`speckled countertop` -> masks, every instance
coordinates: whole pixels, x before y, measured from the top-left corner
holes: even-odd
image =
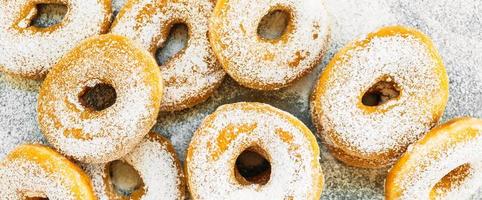
[[[184,159],[191,136],[203,118],[220,105],[240,101],[251,101],[264,102],[289,112],[301,119],[315,132],[310,117],[308,99],[313,85],[319,74],[335,52],[359,35],[370,32],[383,25],[400,24],[416,27],[431,36],[443,59],[447,69],[450,81],[450,98],[442,122],[458,116],[482,117],[482,0],[440,0],[436,1],[422,0],[418,1],[402,0],[326,0],[332,20],[332,43],[323,61],[314,72],[287,89],[273,92],[263,92],[247,89],[237,85],[232,79],[227,78],[216,93],[204,103],[184,111],[171,113],[161,113],[154,129],[171,140],[182,161]],[[0,73],[0,159],[18,144],[32,142],[44,142],[36,120],[36,106],[39,82],[20,79]],[[325,188],[321,199],[383,199],[383,190],[384,180],[388,169],[368,170],[348,167],[334,159],[321,144],[321,162],[325,176]],[[122,6],[123,0],[114,0],[113,4],[116,9]],[[482,199],[481,189],[472,199]]]

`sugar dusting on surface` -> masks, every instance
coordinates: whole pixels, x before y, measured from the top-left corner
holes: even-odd
[[[442,1],[419,1],[415,2],[407,1],[394,2],[392,5],[395,14],[406,16],[400,19],[401,22],[418,28],[429,34],[436,45],[445,63],[450,81],[450,93],[448,105],[445,114],[445,120],[460,116],[467,116],[482,117],[482,68],[479,63],[482,63],[482,38],[482,2],[477,0],[459,1],[454,1],[444,0]]]
[[[184,111],[172,113],[160,113],[155,129],[170,139],[181,159],[184,160],[186,150],[193,133],[204,117],[215,110],[219,105],[241,101],[251,101],[264,102],[291,113],[300,119],[315,132],[309,116],[308,99],[312,87],[319,73],[335,53],[348,42],[363,34],[373,31],[380,26],[399,23],[416,27],[431,37],[439,51],[443,59],[448,72],[450,81],[450,97],[444,118],[446,120],[456,116],[465,115],[482,118],[482,112],[482,67],[478,64],[482,63],[480,42],[482,36],[480,32],[482,7],[481,2],[477,0],[463,1],[452,1],[448,0],[436,1],[356,0],[327,0],[327,7],[331,17],[332,25],[332,43],[323,61],[315,71],[290,87],[280,91],[270,92],[261,92],[241,87],[229,78],[221,85],[219,90],[207,102]],[[36,91],[14,85],[4,74],[0,74],[0,158],[4,157],[13,147],[20,143],[43,140],[36,122]],[[325,187],[321,199],[383,199],[383,184],[388,169],[374,170],[359,169],[347,166],[337,161],[321,146],[321,162],[325,178]],[[479,200],[482,196],[482,190],[471,198]],[[122,2],[114,0],[114,3]]]
[[[213,8],[213,3],[209,0],[185,1],[167,1],[161,6],[158,1],[148,0],[142,0],[133,5],[128,4],[130,9],[124,9],[114,24],[111,32],[123,35],[139,43],[145,49],[150,51],[154,55],[156,50],[166,44],[169,31],[166,29],[175,24],[171,24],[173,20],[179,20],[180,23],[184,23],[189,29],[188,40],[185,48],[176,55],[160,66],[163,78],[166,85],[163,98],[161,102],[161,109],[166,111],[179,110],[190,107],[204,99],[212,93],[222,81],[225,73],[217,61],[211,48],[207,37],[208,31],[208,20]],[[170,47],[174,49],[178,46],[174,45]],[[166,58],[160,57],[161,60]]]
[[[0,55],[0,65],[6,71],[31,77],[34,77],[45,74],[56,61],[71,49],[80,41],[88,37],[101,33],[110,16],[110,10],[102,1],[94,0],[77,0],[69,1],[69,10],[64,18],[60,28],[50,33],[40,32],[34,32],[30,29],[25,29],[28,24],[18,24],[22,31],[18,31],[12,27],[20,13],[21,8],[30,1],[23,0],[19,1],[4,1],[0,7]],[[51,20],[45,18],[45,24],[52,24]],[[62,19],[52,14],[52,18],[57,20]]]
[[[418,164],[425,167],[411,168],[412,173],[408,174],[398,183],[406,190],[400,199],[406,200],[415,199],[426,199],[432,188],[439,180],[454,169],[463,164],[470,163],[470,168],[468,174],[464,177],[463,182],[455,183],[451,191],[443,190],[438,190],[439,196],[444,197],[442,199],[465,199],[470,198],[475,191],[481,186],[482,176],[482,162],[478,156],[473,153],[482,151],[482,137],[480,137],[475,140],[464,143],[448,150],[440,155],[440,159],[436,161],[433,159],[423,159],[418,160]]]
[[[36,81],[21,79],[4,74],[0,74],[0,153],[0,158],[2,158],[18,145],[26,143],[37,143],[44,140],[38,127],[36,105],[38,92],[40,83]]]
[[[186,171],[189,175],[189,186],[195,199],[285,199],[290,197],[294,199],[312,199],[318,190],[322,179],[319,169],[312,165],[312,161],[319,161],[318,152],[314,152],[310,142],[314,138],[309,131],[293,124],[291,116],[267,106],[266,104],[252,103],[237,103],[222,106],[206,119],[197,131],[192,143],[189,161]],[[233,180],[233,169],[236,158],[246,149],[253,146],[257,146],[266,152],[271,166],[271,172],[269,180],[266,184],[261,186],[256,184],[243,185]],[[220,141],[229,143],[225,150]]]
[[[324,93],[318,95],[316,99],[319,110],[315,110],[318,116],[315,120],[323,126],[322,134],[326,142],[345,151],[354,152],[358,155],[362,156],[376,155],[389,152],[399,152],[398,155],[410,144],[419,138],[437,122],[438,118],[434,114],[433,107],[439,108],[444,105],[442,83],[445,77],[436,74],[440,67],[436,61],[431,57],[428,48],[417,39],[413,37],[391,36],[393,37],[374,38],[365,46],[348,51],[335,66],[330,75],[323,84]],[[374,114],[368,114],[358,106],[360,95],[367,91],[369,87],[377,82],[382,76],[389,76],[402,91],[400,96],[395,100],[389,101],[377,107],[377,109],[387,111]],[[341,140],[340,144],[333,144],[332,140]],[[431,97],[430,101],[424,101],[425,97]],[[394,159],[386,163],[394,162]]]
[[[162,92],[162,84],[160,76],[160,71],[152,58],[145,52],[136,47],[131,41],[124,37],[111,35],[95,36],[84,41],[58,63],[46,78],[42,87],[38,102],[38,119],[42,130],[51,144],[63,153],[85,162],[107,162],[121,157],[133,149],[155,123],[157,114],[159,110],[159,96]],[[110,84],[116,91],[116,99],[113,105],[103,110],[95,111],[83,105],[79,99],[79,94],[83,93],[86,87],[92,87],[101,83]]]
[[[449,132],[439,129],[434,130],[438,132],[431,132],[432,140],[424,141],[423,145],[417,143],[411,146],[408,151],[412,156],[405,157],[404,170],[399,172],[401,174],[392,174],[394,178],[390,183],[399,187],[400,199],[428,199],[433,187],[446,175],[455,169],[462,166],[466,165],[465,171],[458,174],[451,174],[453,177],[458,176],[458,178],[453,178],[454,182],[449,188],[438,187],[436,191],[437,199],[468,199],[482,184],[482,161],[479,155],[473,152],[482,152],[482,121],[478,120],[464,118],[450,121],[446,128],[450,128],[453,132]],[[455,143],[451,138],[461,139],[453,136],[457,135],[471,136],[468,139]],[[443,148],[445,151],[435,154],[433,148]]]
[[[225,70],[240,83],[256,89],[276,89],[281,88],[304,75],[314,67],[324,54],[328,45],[330,33],[329,18],[323,1],[312,0],[298,1],[289,0],[269,1],[254,1],[235,0],[227,2],[221,13],[213,16],[210,23],[211,30],[210,35],[211,41],[218,57],[224,65]],[[271,9],[271,4],[275,4],[287,11],[290,16],[288,26],[282,36],[274,40],[261,39],[258,33],[258,24]]]
[[[71,181],[61,176],[61,173],[50,173],[34,162],[20,159],[7,163],[0,168],[0,177],[2,181],[0,185],[0,195],[5,199],[9,200],[22,199],[22,198],[18,192],[27,188],[31,191],[30,195],[34,197],[48,195],[49,199],[56,200],[64,199],[67,200],[74,200],[75,198],[73,193],[71,193],[68,185],[61,183],[67,183]],[[37,193],[41,191],[45,193]]]
[[[179,172],[183,171],[175,164],[176,159],[172,153],[167,150],[167,143],[165,141],[161,143],[156,140],[147,137],[138,145],[139,146],[120,160],[122,160],[128,163],[138,171],[145,185],[144,191],[147,192],[142,196],[142,200],[157,199],[161,198],[167,200],[183,199],[184,196],[179,189],[183,177]],[[109,200],[105,190],[106,186],[104,181],[105,177],[110,175],[105,173],[106,164],[83,164],[83,167],[92,179],[95,191],[100,200]]]

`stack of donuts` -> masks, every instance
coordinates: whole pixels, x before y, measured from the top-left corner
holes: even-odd
[[[447,74],[441,58],[429,37],[416,29],[402,26],[383,27],[352,41],[333,56],[315,84],[311,100],[311,114],[320,142],[305,124],[290,114],[267,104],[252,102],[241,102],[223,105],[204,119],[193,136],[182,165],[171,143],[153,130],[160,112],[174,112],[187,109],[202,103],[216,91],[226,74],[243,86],[268,92],[287,87],[309,73],[318,65],[329,46],[330,24],[324,0],[254,0],[128,0],[113,21],[110,0],[3,0],[0,5],[0,68],[4,73],[42,81],[38,99],[38,124],[48,144],[23,144],[11,151],[0,163],[0,196],[4,199],[106,199],[320,199],[325,184],[320,159],[320,145],[328,149],[334,157],[349,166],[372,169],[390,167],[386,180],[385,199],[458,199],[470,197],[482,183],[482,120],[468,117],[457,118],[439,125],[449,96]],[[171,31],[180,24],[188,28],[188,38],[182,50],[160,63],[154,58],[169,40]],[[42,4],[57,4],[66,6],[68,10],[60,23],[41,28],[33,23]],[[278,19],[271,26],[282,30],[275,32],[258,28],[270,18]]]

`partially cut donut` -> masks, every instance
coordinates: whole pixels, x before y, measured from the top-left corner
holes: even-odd
[[[407,150],[397,163],[391,169],[387,177],[385,187],[385,196],[387,200],[398,199],[466,199],[476,192],[478,188],[482,186],[482,120],[473,118],[457,118],[449,121],[433,129]]]
[[[17,147],[7,155],[5,159],[0,164],[0,196],[4,199],[12,199],[47,198],[51,200],[63,200],[67,199],[78,200],[92,200],[96,199],[90,178],[77,166],[66,158],[51,148],[42,145],[30,144],[25,144]]]
[[[55,64],[81,41],[89,37],[101,34],[107,32],[109,28],[111,15],[111,0],[4,0],[0,5],[0,70],[7,73],[24,77],[36,79],[43,78],[50,68]],[[57,24],[47,27],[38,27],[32,24],[32,21],[39,11],[38,6],[43,4],[56,4],[65,6],[67,10],[61,22]]]
[[[157,133],[150,132],[140,144],[131,152],[121,159],[101,164],[89,164],[84,167],[92,179],[95,191],[100,200],[126,199],[135,200],[146,200],[150,199],[169,200],[185,200],[185,178],[175,150],[169,141]]]

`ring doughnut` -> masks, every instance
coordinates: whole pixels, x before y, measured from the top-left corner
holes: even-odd
[[[117,199],[129,199],[133,200],[148,199],[162,199],[183,200],[185,195],[185,184],[181,166],[174,149],[170,142],[158,134],[151,132],[136,148],[121,159],[107,163],[101,164],[89,164],[86,168],[87,173],[91,175],[94,187],[98,197],[102,200]],[[134,169],[138,175],[129,177]],[[131,165],[127,168],[124,166]]]
[[[211,48],[209,42],[207,35],[208,31],[208,19],[213,9],[213,3],[209,0],[168,0],[164,1],[146,0],[129,0],[119,13],[118,17],[113,24],[112,32],[118,34],[123,35],[139,43],[154,56],[157,50],[162,47],[168,38],[171,29],[177,24],[185,24],[188,29],[188,39],[184,48],[165,63],[160,66],[163,79],[165,80],[165,89],[164,96],[161,102],[161,111],[173,111],[185,109],[191,107],[204,101],[214,92],[221,83],[224,77],[225,73],[217,61]]]
[[[471,118],[459,118],[450,121],[433,129],[420,140],[408,149],[390,171],[387,177],[385,190],[386,200],[399,199],[468,199],[482,184],[482,158],[479,153],[482,152],[482,120]]]
[[[188,148],[186,163],[186,171],[188,179],[188,187],[193,199],[313,199],[320,200],[323,184],[323,175],[319,161],[319,149],[316,139],[309,129],[301,121],[289,114],[266,104],[241,102],[233,104],[223,105],[205,119],[195,133]]]
[[[12,74],[34,79],[42,78],[53,65],[79,42],[91,36],[97,35],[108,31],[110,23],[111,11],[111,4],[110,0],[4,0],[0,5],[0,56],[0,70]],[[68,11],[61,22],[52,26],[43,28],[31,25],[32,20],[37,16],[37,6],[42,4],[62,4],[66,6]]]
[[[82,42],[56,64],[41,85],[38,103],[38,119],[41,130],[48,141],[61,152],[83,162],[92,163],[99,163],[108,162],[120,158],[135,148],[135,147],[149,131],[155,123],[159,110],[159,102],[162,96],[163,89],[160,71],[152,57],[146,52],[140,49],[130,40],[122,36],[107,34],[109,35],[94,36]],[[103,88],[107,88],[105,92],[115,100],[108,104],[100,106],[90,102],[90,97]]]
[[[286,86],[310,72],[321,59],[328,46],[330,29],[327,11],[323,0],[306,0],[302,1],[280,0],[271,1],[265,0],[254,1],[236,0],[218,0],[214,9],[214,13],[210,19],[210,30],[209,34],[212,47],[223,67],[230,76],[242,85],[251,88],[262,90],[275,90]],[[286,28],[280,37],[273,39],[261,37],[258,31],[258,26],[264,17],[277,11],[285,13],[289,16]]]
[[[349,165],[366,168],[380,168],[394,163],[409,145],[421,137],[437,123],[444,111],[448,98],[448,78],[442,61],[437,51],[428,37],[415,29],[399,26],[382,27],[364,38],[353,41],[337,53],[329,63],[320,78],[312,95],[311,108],[313,121],[325,144],[335,157]]]
[[[23,199],[48,198],[51,200],[61,200],[65,199],[82,200],[92,200],[96,199],[90,178],[77,166],[60,154],[48,147],[40,145],[35,145],[25,144],[17,147],[7,155],[5,159],[0,164],[0,196],[4,199]]]

